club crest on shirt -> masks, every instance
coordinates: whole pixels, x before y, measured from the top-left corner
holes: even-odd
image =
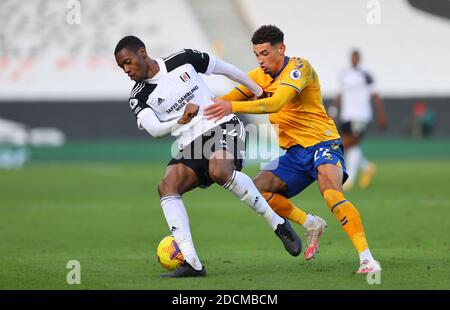
[[[332,149],[335,150],[339,149],[340,146],[341,145],[333,142],[331,145]]]
[[[190,77],[188,73],[186,72],[185,72],[181,75],[180,76],[180,77],[183,82],[188,82],[186,81],[190,80]]]
[[[132,98],[134,99],[130,99],[129,102],[129,104],[132,110],[133,108],[133,111],[138,104],[138,99]]]
[[[290,72],[290,78],[293,80],[298,80],[300,79],[302,75],[300,70],[296,69],[295,69]]]

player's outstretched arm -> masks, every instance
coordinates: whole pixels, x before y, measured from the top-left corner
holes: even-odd
[[[211,73],[214,74],[223,75],[236,82],[244,86],[249,89],[252,93],[258,97],[262,95],[263,91],[261,87],[248,77],[247,74],[235,66],[220,59],[216,57],[216,61],[213,69]]]
[[[234,101],[231,103],[232,107],[232,112],[235,113],[262,114],[269,113],[275,113],[279,111],[283,106],[291,101],[298,95],[298,91],[293,87],[284,85],[280,85],[277,89],[275,93],[270,97],[252,101],[246,102],[238,101]]]
[[[297,90],[289,86],[280,85],[275,93],[272,97],[251,101],[228,101],[217,98],[213,98],[214,104],[207,106],[205,109],[204,115],[209,119],[219,119],[232,113],[261,114],[278,112],[282,107],[293,99],[298,94]]]
[[[238,101],[253,100],[255,96],[256,95],[250,96],[252,95],[248,96],[238,87],[236,87],[231,90],[231,91],[224,95],[218,98],[228,101]]]

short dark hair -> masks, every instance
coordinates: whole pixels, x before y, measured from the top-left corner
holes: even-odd
[[[353,50],[352,48],[351,54],[357,54],[359,57],[361,53],[360,53],[359,49],[355,48]]]
[[[142,47],[145,48],[145,44],[138,38],[135,36],[126,36],[120,40],[117,44],[114,51],[114,55],[115,55],[123,49],[126,48],[136,52]]]
[[[258,44],[269,43],[273,45],[285,42],[284,41],[284,33],[277,27],[273,25],[263,25],[253,33],[252,42],[254,45]]]

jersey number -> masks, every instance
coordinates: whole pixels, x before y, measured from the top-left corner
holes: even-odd
[[[314,155],[314,159],[316,162],[319,158],[320,157],[324,157],[328,160],[332,160],[332,154],[329,153],[330,150],[327,148],[320,148],[318,151],[317,149]]]

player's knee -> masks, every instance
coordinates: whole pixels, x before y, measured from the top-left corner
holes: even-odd
[[[253,180],[253,182],[258,190],[258,191],[262,193],[267,192],[269,191],[267,185],[266,187],[266,183],[264,179],[257,176]]]
[[[233,169],[229,169],[225,167],[213,167],[209,169],[209,173],[212,180],[216,183],[222,186],[223,185],[231,178],[233,171]]]
[[[253,180],[254,183],[259,192],[264,193],[277,193],[287,191],[287,185],[283,182],[277,178],[270,174],[271,175],[265,174],[261,174],[260,172]]]
[[[173,183],[169,182],[167,179],[163,179],[158,185],[158,187],[157,189],[160,196],[161,197],[165,195],[172,194],[176,192]]]
[[[320,165],[317,169],[318,175],[319,190],[323,196],[326,190],[331,189],[337,191],[342,191],[342,183],[343,173],[341,168],[335,165],[330,164]]]

